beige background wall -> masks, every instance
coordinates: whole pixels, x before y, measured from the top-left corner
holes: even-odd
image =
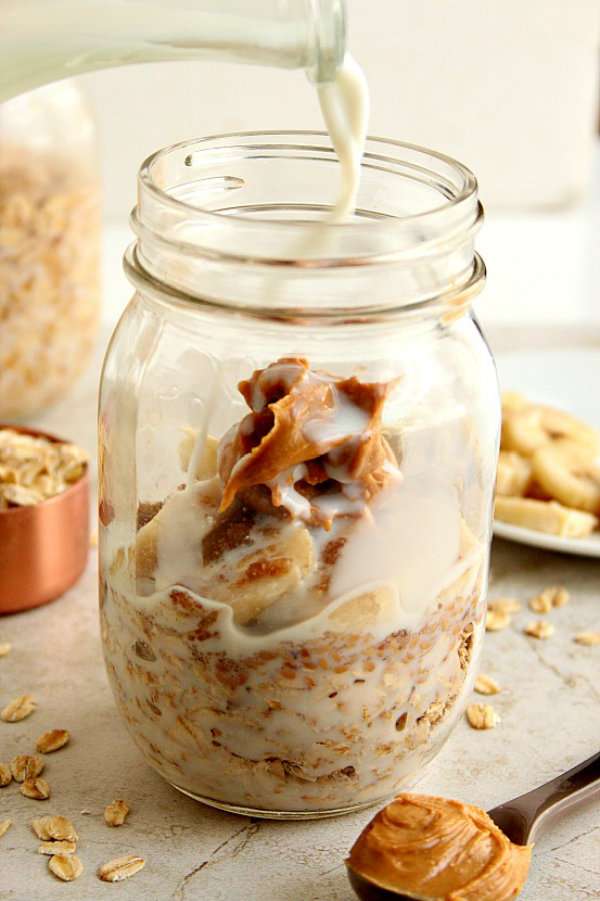
[[[432,146],[459,157],[477,172],[487,206],[537,207],[563,205],[580,197],[585,190],[596,113],[600,3],[595,0],[422,0],[418,4],[401,0],[348,0],[351,48],[368,73],[372,95],[371,132]],[[316,98],[302,73],[203,63],[139,66],[84,77],[100,124],[106,187],[107,216],[123,219],[134,201],[135,175],[139,162],[154,149],[173,141],[236,129],[322,127]]]

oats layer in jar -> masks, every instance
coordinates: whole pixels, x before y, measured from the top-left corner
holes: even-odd
[[[256,372],[239,386],[250,412],[218,439],[189,433],[180,449],[187,480],[162,503],[140,506],[136,543],[112,547],[102,579],[102,621],[105,656],[116,700],[146,760],[173,784],[203,799],[262,811],[332,811],[375,801],[413,780],[438,749],[464,705],[483,624],[482,591],[487,557],[463,510],[469,491],[457,491],[454,469],[431,460],[432,447],[452,456],[451,432],[469,428],[464,413],[441,425],[446,441],[431,440],[431,424],[396,430],[383,424],[383,410],[393,399],[396,382],[365,382],[315,370],[303,358],[284,358]]]

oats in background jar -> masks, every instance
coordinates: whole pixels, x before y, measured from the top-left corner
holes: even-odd
[[[29,416],[62,398],[70,389],[90,357],[98,327],[100,308],[100,184],[93,122],[77,84],[67,81],[43,87],[2,104],[0,113],[0,323],[0,421]]]

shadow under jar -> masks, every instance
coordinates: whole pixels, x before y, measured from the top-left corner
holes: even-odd
[[[484,264],[474,252],[473,239],[481,218],[475,178],[452,159],[412,146],[377,139],[367,142],[356,214],[348,224],[317,226],[335,199],[339,165],[326,137],[317,133],[259,133],[215,137],[162,150],[142,165],[133,224],[138,240],[126,253],[126,271],[137,290],[117,329],[105,363],[100,406],[101,621],[106,666],[118,706],[147,762],[178,789],[205,803],[257,817],[325,817],[370,805],[415,781],[442,745],[465,705],[481,644],[499,424],[499,402],[493,361],[469,307],[484,282]]]

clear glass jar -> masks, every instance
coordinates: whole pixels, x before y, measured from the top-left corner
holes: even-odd
[[[150,158],[140,172],[138,205],[133,220],[138,242],[126,254],[126,271],[137,290],[115,333],[104,367],[100,412],[101,626],[106,665],[118,706],[147,762],[179,790],[214,806],[260,816],[322,817],[372,804],[415,780],[446,739],[466,703],[483,632],[491,511],[499,428],[499,406],[493,361],[469,307],[483,283],[484,268],[472,245],[481,214],[473,176],[459,163],[416,147],[373,139],[367,144],[357,211],[351,224],[314,227],[335,199],[336,158],[323,134],[269,134],[223,136],[167,149]]]
[[[94,123],[79,88],[72,82],[62,82],[0,104],[0,421],[28,417],[64,396],[88,360],[96,335],[100,309],[100,177],[97,165]]]

